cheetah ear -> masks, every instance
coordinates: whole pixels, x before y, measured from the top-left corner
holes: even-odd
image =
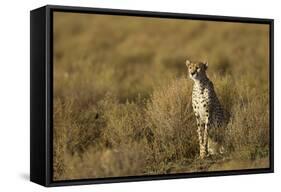
[[[203,62],[205,69],[206,71],[208,67],[208,62],[206,61]]]
[[[188,67],[191,63],[191,61],[190,60],[186,60],[186,66]]]

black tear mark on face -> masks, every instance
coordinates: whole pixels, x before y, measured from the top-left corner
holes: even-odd
[[[99,114],[97,113],[95,117],[95,119],[98,119],[99,118]]]

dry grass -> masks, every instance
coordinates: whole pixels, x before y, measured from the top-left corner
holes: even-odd
[[[55,180],[155,174],[268,167],[269,162],[269,89],[268,80],[269,52],[269,26],[258,24],[247,24],[194,21],[133,17],[88,15],[90,14],[55,13],[54,19],[54,173]],[[208,73],[215,86],[216,91],[225,108],[231,113],[231,121],[225,130],[215,133],[223,137],[227,153],[222,157],[215,157],[204,160],[198,160],[198,146],[195,121],[190,104],[192,83],[187,77],[184,61],[188,58],[207,59],[210,65]]]

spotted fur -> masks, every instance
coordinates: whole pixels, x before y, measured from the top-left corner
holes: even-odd
[[[218,152],[223,153],[223,146],[220,146],[220,149],[214,148],[214,144],[221,143],[218,139],[212,139],[209,135],[210,130],[214,129],[218,129],[222,127],[225,127],[229,120],[229,113],[223,109],[215,92],[213,84],[207,76],[206,71],[208,67],[208,62],[194,62],[187,60],[186,65],[188,68],[189,76],[194,82],[192,94],[192,105],[195,115],[197,123],[197,129],[200,151],[200,158],[204,158],[210,154],[213,154]]]

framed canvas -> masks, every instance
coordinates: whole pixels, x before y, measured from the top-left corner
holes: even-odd
[[[218,16],[92,8],[47,5],[31,11],[30,33],[31,45],[31,84],[30,177],[31,181],[46,186],[52,186],[150,180],[262,173],[273,173],[273,19],[267,19]]]

